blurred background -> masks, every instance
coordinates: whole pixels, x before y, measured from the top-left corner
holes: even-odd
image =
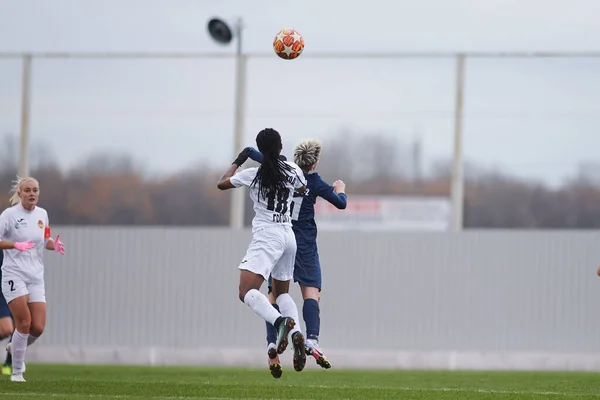
[[[215,181],[243,147],[253,145],[257,131],[270,126],[282,133],[286,157],[302,139],[319,137],[324,147],[318,171],[326,181],[345,180],[349,197],[348,210],[334,211],[321,202],[317,206],[324,277],[322,345],[350,367],[371,354],[373,366],[494,367],[600,369],[600,327],[592,307],[600,300],[596,285],[600,215],[600,28],[596,17],[600,7],[594,0],[557,1],[457,0],[326,2],[107,0],[101,2],[66,0],[0,0],[0,194],[0,205],[7,208],[10,183],[21,169],[40,179],[42,207],[48,209],[53,230],[62,234],[69,253],[63,259],[50,253],[46,275],[49,306],[48,331],[30,352],[38,360],[74,362],[227,363],[265,364],[262,322],[236,298],[237,264],[246,250],[253,211],[246,193],[218,192]],[[274,35],[283,28],[294,28],[304,35],[306,47],[300,59],[289,61],[278,59],[271,47]],[[206,28],[210,18],[221,18],[233,28],[242,19],[241,59],[236,57],[239,36],[227,44],[216,43]],[[351,320],[354,315],[364,315],[364,325]],[[243,64],[244,80],[236,79]]]

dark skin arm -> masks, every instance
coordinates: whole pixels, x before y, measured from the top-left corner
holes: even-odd
[[[235,173],[239,167],[234,163],[229,167],[221,177],[217,185],[218,189],[222,190],[226,190],[235,188],[235,186],[231,183],[230,179]]]

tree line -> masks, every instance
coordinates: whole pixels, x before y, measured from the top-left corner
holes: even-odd
[[[218,191],[215,184],[226,165],[182,171],[169,176],[147,177],[128,155],[97,154],[90,157],[79,166],[66,171],[61,170],[50,156],[38,157],[30,173],[40,181],[41,189],[40,205],[49,211],[52,223],[56,225],[164,225],[189,226],[223,226],[228,224],[230,193]],[[466,228],[600,228],[600,183],[596,177],[596,166],[588,166],[556,188],[550,188],[542,183],[505,174],[500,171],[487,171],[471,165],[466,169],[464,217]],[[428,174],[416,173],[410,148],[402,150],[394,139],[378,135],[355,136],[348,140],[350,133],[343,133],[324,144],[324,150],[318,171],[325,180],[343,179],[346,183],[350,202],[353,194],[419,196],[450,196],[450,163],[442,161]],[[17,171],[16,144],[8,138],[3,147],[3,168],[0,174],[0,207],[8,207],[8,191]],[[253,215],[251,202],[247,200],[245,218],[248,226]]]

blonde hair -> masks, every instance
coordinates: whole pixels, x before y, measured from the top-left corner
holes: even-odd
[[[294,161],[299,167],[303,169],[311,166],[319,161],[322,146],[319,140],[315,139],[310,139],[302,142],[297,145],[294,150]]]
[[[17,178],[13,183],[13,184],[9,193],[11,194],[10,201],[11,205],[15,205],[19,203],[21,199],[19,196],[19,191],[22,185],[27,182],[31,181],[36,183],[39,188],[39,183],[35,178],[31,177],[21,177],[17,176]]]

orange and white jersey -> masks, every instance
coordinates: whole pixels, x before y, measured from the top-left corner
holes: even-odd
[[[46,243],[51,236],[48,215],[46,210],[37,206],[31,211],[26,210],[20,203],[5,210],[0,216],[0,241],[21,242],[32,241],[35,247],[28,251],[21,252],[15,249],[3,250],[3,256],[2,271],[3,277],[10,276],[17,276],[25,282],[32,282],[43,281],[44,277],[44,268],[43,259]]]

